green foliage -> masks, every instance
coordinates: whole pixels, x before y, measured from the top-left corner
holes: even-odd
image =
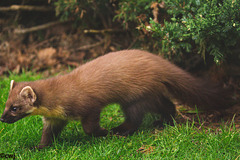
[[[150,7],[151,7],[152,0],[121,0],[118,5],[119,7],[118,11],[117,9],[117,15],[113,18],[116,19],[117,19],[121,21],[125,28],[128,28],[128,22],[134,22],[139,24],[143,23],[144,18],[150,17],[151,15],[151,11]],[[143,16],[145,17],[140,17]]]
[[[191,52],[192,47],[190,38],[189,37],[188,31],[186,27],[179,23],[174,23],[166,21],[165,22],[163,27],[161,24],[154,22],[151,18],[150,21],[151,27],[147,30],[153,32],[152,35],[154,38],[161,40],[157,40],[155,46],[158,48],[160,48],[162,53],[166,55],[164,56],[170,59],[174,58],[175,59],[180,59],[182,54],[184,51],[189,52]]]
[[[165,4],[165,7],[160,9],[159,14],[162,10],[166,10],[169,18],[164,20],[162,24],[157,22],[150,18],[149,25],[143,25],[147,31],[151,32],[157,43],[154,46],[160,49],[168,58],[173,57],[179,57],[183,53],[187,53],[196,51],[205,59],[206,54],[209,54],[213,56],[216,63],[220,63],[231,51],[232,47],[235,47],[240,38],[240,9],[240,0],[202,0],[164,0]],[[122,16],[125,21],[133,21],[131,20],[138,17],[134,14],[141,14],[146,13],[147,17],[150,14],[144,10],[140,11],[143,13],[139,13],[137,8],[135,13],[130,16],[126,14],[135,11],[131,6],[122,10],[125,14],[120,14],[117,16]],[[149,10],[149,5],[152,1],[146,1],[147,5],[140,1],[134,3],[137,6],[146,5],[145,9]],[[159,19],[163,18],[164,16],[160,14],[158,18]],[[159,0],[159,4],[163,0]]]

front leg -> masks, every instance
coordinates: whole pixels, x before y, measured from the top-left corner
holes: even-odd
[[[64,127],[66,126],[67,122],[66,120],[57,119],[49,118],[44,117],[43,120],[43,129],[40,145],[39,144],[38,148],[41,149],[52,144],[54,140],[54,138],[58,136]]]

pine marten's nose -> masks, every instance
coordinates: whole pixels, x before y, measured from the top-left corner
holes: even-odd
[[[0,120],[1,122],[5,122],[5,121],[2,117]]]

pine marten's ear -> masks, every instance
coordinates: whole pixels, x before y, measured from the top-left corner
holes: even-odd
[[[13,80],[11,80],[10,85],[10,90],[12,90],[15,84],[15,81]]]
[[[37,98],[35,93],[31,87],[29,86],[27,86],[23,88],[20,93],[20,96],[26,100],[31,101],[29,102],[34,103],[35,102]]]

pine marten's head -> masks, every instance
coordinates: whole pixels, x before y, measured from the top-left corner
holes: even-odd
[[[31,87],[30,86],[21,84],[21,85],[14,82],[14,80],[11,81],[9,96],[7,101],[5,109],[2,115],[0,120],[3,122],[9,123],[13,123],[25,117],[31,113],[37,107],[34,107],[34,102],[35,102],[37,98],[35,93]]]

